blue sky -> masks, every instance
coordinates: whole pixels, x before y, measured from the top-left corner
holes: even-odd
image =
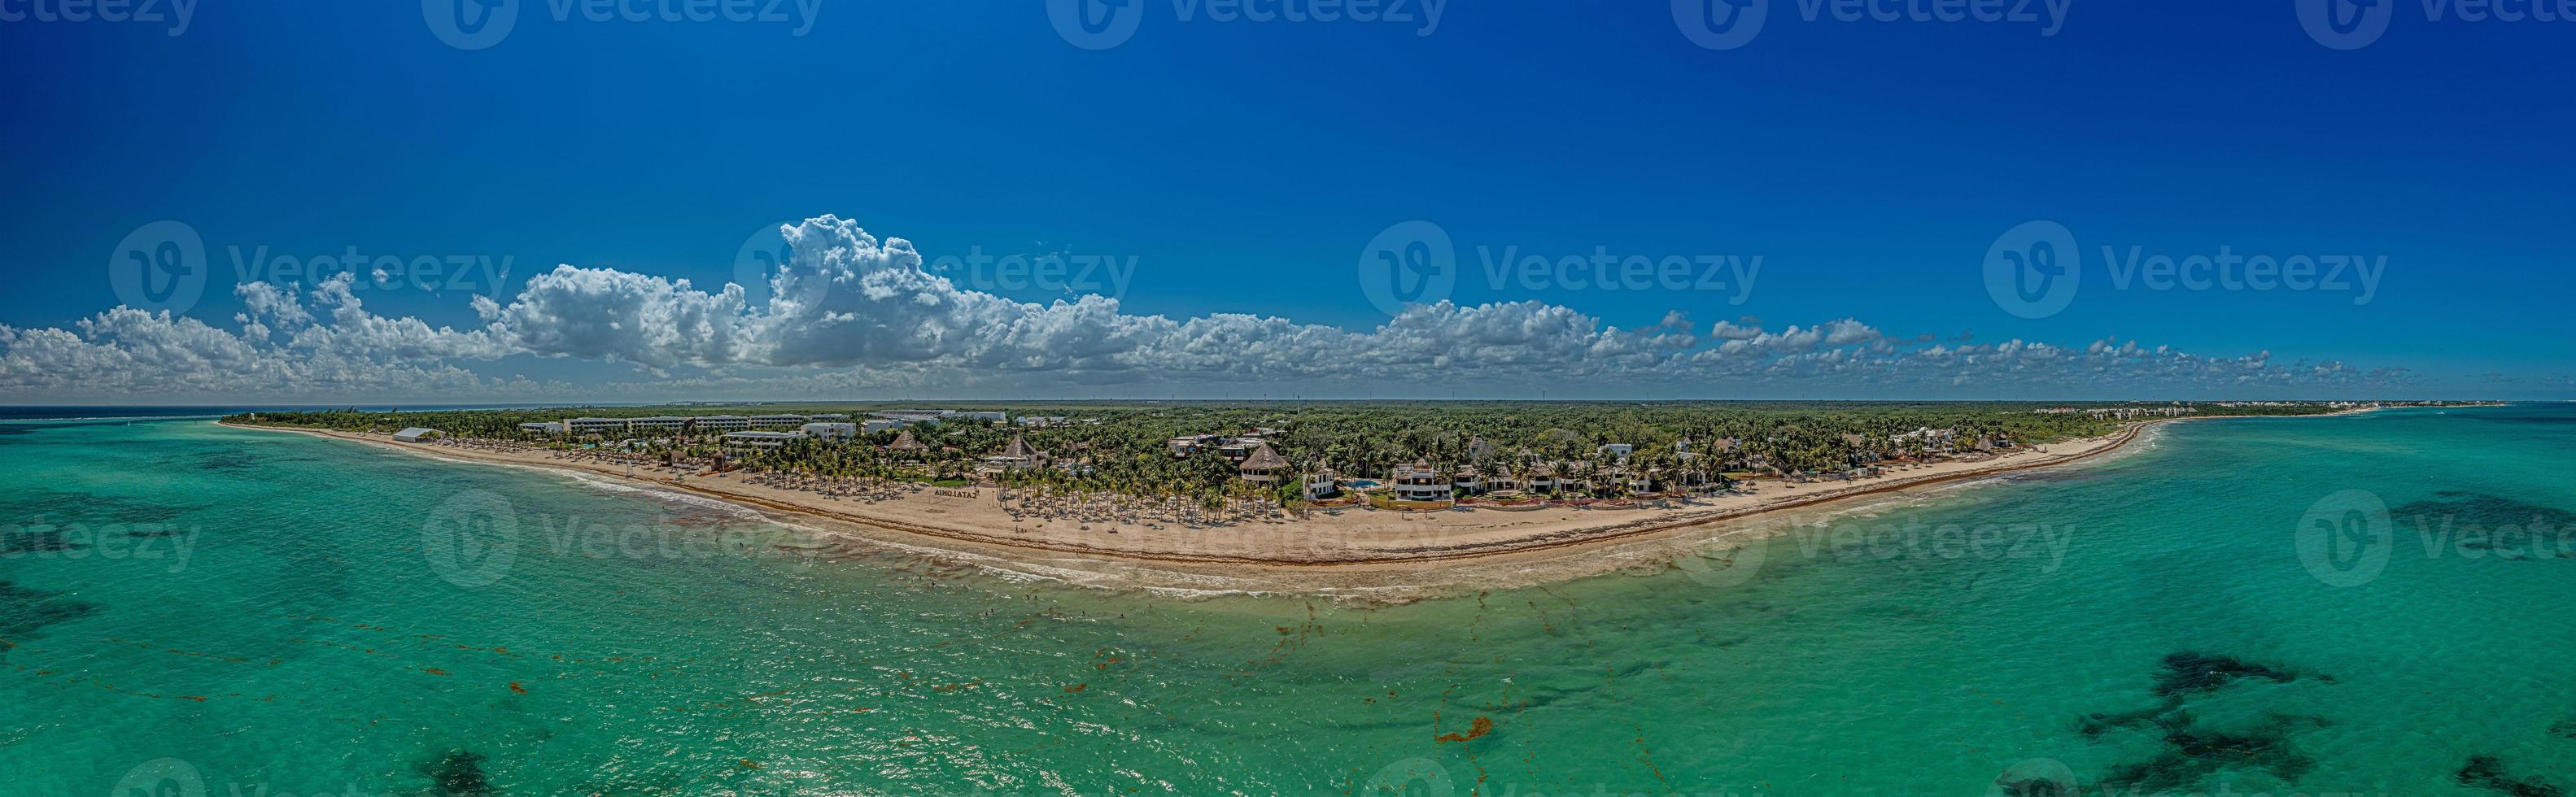
[[[1073,46],[1037,2],[857,3],[780,4],[785,21],[593,21],[543,0],[520,0],[505,37],[480,50],[450,47],[427,20],[432,3],[193,5],[188,22],[0,21],[0,61],[9,72],[0,226],[0,323],[13,329],[0,396],[33,403],[131,391],[182,399],[593,397],[604,391],[698,395],[1538,395],[1673,397],[2085,397],[2243,394],[2576,397],[2576,360],[2568,338],[2572,94],[2562,53],[2576,21],[2470,22],[2405,2],[2368,46],[2337,51],[2309,36],[2290,7],[2230,2],[2071,5],[2052,35],[2027,22],[1808,21],[1799,0],[1773,0],[1760,35],[1735,50],[1695,45],[1662,2],[1587,8],[1446,4],[1436,22],[1220,22],[1199,2],[1137,0],[1134,35],[1102,51]],[[459,369],[472,377],[383,382],[323,374],[176,383],[148,374],[82,381],[57,370],[168,362],[130,355],[194,330],[83,330],[118,301],[108,262],[133,231],[166,218],[202,238],[210,284],[181,314],[239,336],[238,249],[256,280],[295,282],[273,257],[359,252],[508,266],[507,273],[356,292],[370,318],[480,329],[474,295],[504,306],[557,263],[720,287],[754,230],[825,213],[912,244],[926,262],[967,253],[1100,256],[1134,270],[1063,287],[947,270],[959,288],[1030,303],[1105,293],[1123,316],[1248,314],[1366,334],[1391,318],[1362,287],[1363,249],[1394,224],[1428,220],[1452,242],[1455,306],[1537,303],[1631,332],[1667,324],[1698,339],[1642,369],[1721,344],[1719,320],[1777,335],[1854,318],[1883,359],[1914,349],[2030,341],[2074,351],[2104,340],[2222,360],[2265,352],[2283,370],[2340,362],[2352,373],[2316,383],[2282,378],[2083,377],[2084,365],[1890,381],[1769,360],[1650,383],[1508,376],[1448,358],[1317,375],[1232,362],[1185,375],[1156,358],[852,348],[810,357],[646,353],[536,344],[526,314],[500,344],[313,352],[277,322],[267,350],[216,356]],[[2145,255],[2354,256],[2382,271],[2319,290],[2155,290],[2103,261],[2103,247]],[[1619,290],[1490,280],[1482,263],[1497,253],[1589,256],[1761,260],[1750,284]],[[2061,223],[2077,244],[2078,291],[2061,311],[2025,319],[1989,295],[1985,265],[1998,236],[2034,219]],[[1422,347],[1521,346],[1487,361],[1567,349],[1495,338],[1487,320],[1418,330]],[[51,328],[87,340],[38,342],[27,333]],[[950,337],[996,333],[959,320]]]

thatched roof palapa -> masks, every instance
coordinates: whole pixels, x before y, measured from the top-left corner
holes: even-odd
[[[912,451],[925,450],[927,447],[916,439],[910,430],[906,429],[900,432],[898,438],[889,445],[889,450],[906,451]]]
[[[1041,455],[1025,442],[1024,435],[1015,434],[1001,456],[1005,457],[1034,459]]]
[[[1259,445],[1241,464],[1240,469],[1244,471],[1269,471],[1288,467],[1290,463],[1277,453],[1266,442]]]

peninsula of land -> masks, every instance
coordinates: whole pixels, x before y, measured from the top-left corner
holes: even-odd
[[[228,418],[226,426],[310,434],[424,456],[567,471],[639,487],[713,498],[827,533],[854,545],[1083,584],[1211,592],[1301,592],[1403,599],[1462,588],[1535,583],[1620,569],[1667,567],[1675,556],[1701,556],[1878,498],[1904,500],[1946,485],[2097,460],[2138,442],[2159,424],[2228,415],[2159,414],[2111,419],[2103,432],[2036,445],[1959,445],[1933,457],[1915,449],[1898,456],[1855,456],[1830,475],[1777,469],[1704,483],[1682,475],[1623,481],[1646,488],[1604,499],[1532,494],[1533,476],[1523,468],[1485,478],[1519,489],[1483,491],[1471,498],[1443,472],[1441,502],[1391,499],[1389,491],[1424,467],[1397,466],[1397,480],[1343,480],[1336,498],[1270,501],[1229,498],[1212,511],[1185,501],[1066,490],[1043,484],[1007,484],[988,468],[980,478],[945,480],[845,478],[740,466],[761,456],[743,451],[730,466],[668,452],[647,457],[632,446],[579,445],[451,436],[415,426],[393,433],[264,424],[249,418]],[[1019,434],[996,459],[1006,466],[1035,453]],[[1271,466],[1278,457],[1265,441],[1236,466]],[[2315,414],[2349,414],[2377,406],[2334,407]],[[907,432],[889,446],[920,444]]]

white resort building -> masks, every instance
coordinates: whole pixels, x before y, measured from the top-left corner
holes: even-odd
[[[936,425],[952,414],[950,411],[934,410],[889,410],[871,413],[873,420],[868,423],[873,427],[881,421],[892,424],[889,428],[899,429],[917,425]]]
[[[806,435],[825,441],[853,439],[861,433],[860,425],[843,422],[813,422],[805,424],[799,428]]]
[[[629,428],[629,423],[626,419],[586,417],[568,419],[562,423],[569,432],[576,434],[623,432]]]
[[[413,443],[434,439],[443,435],[439,430],[421,427],[409,427],[394,433],[393,438],[396,442]]]
[[[677,416],[656,416],[632,419],[626,422],[626,430],[632,432],[663,431],[677,432],[687,427],[691,419]]]

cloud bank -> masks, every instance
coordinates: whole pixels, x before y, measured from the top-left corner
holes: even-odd
[[[81,320],[70,329],[0,327],[0,395],[24,400],[68,396],[349,400],[662,399],[694,392],[785,398],[940,393],[1002,397],[1116,395],[1149,384],[1179,395],[1324,395],[1335,385],[1433,395],[1463,387],[1477,395],[1572,395],[1585,386],[1613,395],[1673,395],[1717,398],[1762,394],[1942,396],[1999,384],[2020,395],[2257,395],[2296,392],[2368,392],[2412,381],[2403,369],[2362,370],[2339,362],[2275,364],[2268,353],[2213,357],[2107,339],[2076,346],[1891,335],[1851,317],[1772,330],[1750,316],[1700,329],[1679,310],[1646,328],[1622,329],[1567,307],[1537,302],[1415,305],[1374,329],[1357,330],[1240,313],[1178,318],[1124,313],[1117,299],[1092,294],[1038,305],[966,289],[924,269],[924,258],[903,238],[878,239],[849,220],[826,215],[784,228],[792,255],[770,277],[766,300],[754,304],[739,284],[709,288],[646,274],[564,265],[534,276],[507,303],[478,295],[471,302],[482,326],[459,329],[369,313],[343,274],[306,290],[255,282],[234,289],[244,307],[228,330],[191,318],[118,307]],[[525,357],[623,364],[633,380],[574,383],[482,375],[464,366]]]

